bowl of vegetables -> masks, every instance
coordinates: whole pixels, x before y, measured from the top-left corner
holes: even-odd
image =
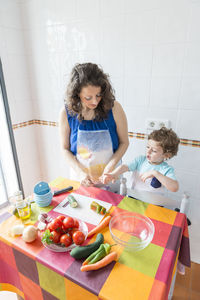
[[[118,214],[112,217],[109,224],[109,228],[111,235],[113,239],[118,245],[123,246],[125,250],[136,251],[142,250],[149,245],[153,238],[155,229],[152,221],[147,217],[143,215],[136,213],[133,212],[129,213],[124,213]]]
[[[71,250],[77,246],[77,245],[81,245],[87,238],[88,232],[88,228],[86,224],[82,221],[68,216],[61,215],[59,216],[48,223],[47,228],[43,233],[42,235],[42,239],[41,239],[44,246],[50,250],[56,252],[66,252]]]

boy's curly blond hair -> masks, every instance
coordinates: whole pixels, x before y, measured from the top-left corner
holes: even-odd
[[[166,127],[162,127],[162,128],[158,130],[155,130],[148,136],[148,140],[153,140],[159,143],[162,148],[164,153],[168,153],[170,156],[170,158],[176,155],[177,155],[179,143],[180,143],[180,140],[176,134],[172,129],[167,129]]]

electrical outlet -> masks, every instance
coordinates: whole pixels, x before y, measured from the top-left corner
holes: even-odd
[[[162,127],[170,128],[170,121],[166,119],[147,119],[146,122],[146,129],[148,132],[153,130],[157,130],[161,128]]]
[[[169,129],[170,127],[170,121],[165,119],[161,119],[163,120],[158,120],[158,129],[163,128],[161,127],[165,127]]]
[[[157,124],[155,119],[147,119],[146,122],[146,129],[149,130],[154,130],[158,128],[156,128],[156,124]]]

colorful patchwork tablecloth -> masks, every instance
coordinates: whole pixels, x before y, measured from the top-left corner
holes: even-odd
[[[21,222],[21,221],[11,214],[7,212],[0,216],[0,290],[6,290],[15,292],[27,300],[52,300],[56,299],[65,300],[76,300],[80,299],[91,300],[95,299],[116,300],[127,300],[131,299],[138,300],[162,300],[167,299],[172,277],[176,267],[177,259],[186,266],[190,267],[190,254],[188,232],[187,224],[185,215],[171,210],[126,197],[96,188],[88,188],[82,187],[76,182],[61,178],[56,179],[50,186],[60,189],[72,185],[74,188],[73,192],[108,202],[112,204],[111,213],[112,216],[125,211],[140,213],[150,218],[154,224],[155,228],[155,233],[152,241],[144,250],[137,252],[130,252],[125,250],[120,246],[115,246],[111,249],[118,252],[118,259],[105,267],[96,271],[84,272],[79,271],[83,261],[76,261],[70,256],[68,252],[62,253],[57,253],[44,248],[40,238],[30,244],[25,243],[20,236],[14,238],[9,235],[9,230],[12,226]],[[50,206],[45,209],[51,217],[56,217],[58,214],[51,210],[66,197],[68,193],[54,197]],[[108,228],[108,227],[102,231],[106,243],[114,244]],[[36,222],[39,210],[33,208],[34,212],[32,218],[28,222],[32,224]],[[87,224],[89,230],[95,226],[91,224]],[[92,243],[97,236],[94,236],[88,243]]]

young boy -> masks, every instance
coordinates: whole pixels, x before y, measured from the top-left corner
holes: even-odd
[[[155,130],[148,136],[148,140],[146,148],[146,156],[140,156],[136,158],[130,163],[121,165],[111,172],[106,174],[102,178],[102,182],[106,184],[111,181],[113,182],[122,174],[128,171],[133,171],[133,178],[132,189],[138,190],[142,190],[160,193],[163,193],[165,188],[170,191],[175,192],[177,191],[179,186],[175,176],[173,167],[169,166],[166,160],[171,158],[176,155],[178,150],[178,146],[180,141],[176,134],[173,130],[163,127],[159,130]]]

